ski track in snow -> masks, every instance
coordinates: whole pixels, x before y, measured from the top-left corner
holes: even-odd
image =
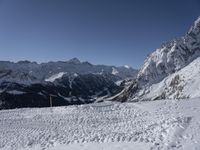
[[[146,102],[140,103],[103,103],[75,106],[48,108],[31,108],[0,111],[0,149],[7,150],[19,150],[28,149],[32,150],[45,149],[78,149],[77,145],[81,147],[79,149],[83,149],[84,145],[91,143],[86,149],[92,149],[99,147],[99,150],[112,149],[136,149],[142,146],[143,149],[159,150],[162,149],[185,149],[181,143],[184,138],[189,139],[195,138],[188,135],[184,135],[185,131],[189,128],[193,118],[188,114],[184,115],[184,113],[178,110],[180,109],[185,112],[185,107],[180,107],[177,101],[171,101]],[[128,143],[128,145],[121,147],[117,147],[117,143],[123,143]],[[194,107],[188,107],[190,111]],[[111,145],[109,149],[109,144]],[[130,146],[126,148],[129,144]]]

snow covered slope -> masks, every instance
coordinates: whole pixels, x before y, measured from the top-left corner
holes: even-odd
[[[192,150],[200,149],[200,115],[200,99],[190,99],[188,100],[169,100],[133,103],[112,103],[108,102],[103,103],[73,106],[49,108],[39,108],[8,110],[0,111],[0,149],[5,150],[39,150],[43,149],[54,150],[122,150],[156,150],[160,149],[165,150],[169,149]]]
[[[154,84],[153,84],[149,87],[148,88],[148,92],[146,89],[146,93],[142,93],[142,95],[138,95],[138,96],[143,98],[144,99],[148,99],[152,100],[169,98],[172,99],[191,98],[200,97],[200,57],[196,59],[188,65],[175,73],[170,75],[162,80],[161,82]]]
[[[187,97],[189,98],[198,97],[200,96],[200,92],[199,88],[200,78],[198,78],[199,72],[199,68],[200,62],[199,64],[200,50],[200,16],[195,22],[188,32],[184,36],[180,38],[164,44],[160,48],[156,49],[153,53],[148,56],[143,65],[139,71],[136,78],[132,82],[121,94],[113,99],[121,101],[121,99],[128,99],[132,101],[144,100],[167,99],[174,99],[174,98],[178,99]]]

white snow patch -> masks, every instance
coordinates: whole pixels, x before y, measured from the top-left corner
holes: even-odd
[[[53,82],[57,79],[62,78],[65,73],[66,75],[66,72],[61,72],[59,73],[54,75],[44,80],[47,82]]]
[[[119,73],[117,69],[113,67],[112,68],[112,74],[115,75]]]
[[[126,65],[124,65],[125,68],[130,69],[130,66]]]
[[[121,83],[125,80],[118,80],[120,81],[116,81],[115,84],[119,86],[121,85]]]
[[[74,77],[78,77],[78,74],[76,73],[74,73]]]

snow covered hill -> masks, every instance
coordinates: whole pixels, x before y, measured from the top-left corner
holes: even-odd
[[[128,66],[121,67],[98,65],[93,65],[87,62],[81,62],[76,58],[75,58],[65,62],[53,62],[38,64],[34,62],[25,61],[21,61],[17,63],[7,62],[4,61],[0,62],[0,109],[7,109],[25,107],[45,107],[49,106],[49,100],[51,95],[53,99],[53,105],[56,106],[90,103],[96,101],[100,101],[99,98],[111,96],[121,91],[122,87],[114,82],[123,80],[127,78],[133,78],[137,71]]]
[[[172,149],[187,150],[195,150],[200,148],[200,115],[200,99],[190,99],[188,100],[169,100],[133,103],[114,103],[108,102],[75,106],[47,108],[29,108],[10,110],[4,110],[0,111],[0,149],[5,150],[88,150],[162,150]]]
[[[175,99],[199,97],[200,90],[199,89],[200,78],[198,78],[199,72],[199,68],[200,62],[199,64],[200,50],[200,16],[195,22],[188,32],[183,37],[179,38],[167,43],[163,44],[161,48],[156,49],[153,53],[148,56],[143,65],[139,71],[136,78],[132,82],[120,95],[118,94],[114,99],[121,101],[121,99],[128,99],[132,101],[144,100],[167,99]]]

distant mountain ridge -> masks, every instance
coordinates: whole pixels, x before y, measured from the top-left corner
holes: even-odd
[[[55,106],[68,105],[90,103],[96,101],[100,101],[104,97],[109,97],[121,91],[123,87],[115,83],[120,80],[124,80],[128,78],[132,78],[137,74],[137,70],[131,68],[126,66],[120,67],[101,65],[94,65],[88,62],[81,62],[78,58],[74,58],[68,61],[63,61],[43,63],[39,64],[35,62],[25,61],[20,61],[16,63],[7,61],[0,61],[0,109],[14,108],[27,107],[49,107],[49,99],[51,95],[53,98],[53,105]]]
[[[0,82],[10,81],[13,82],[25,84],[34,83],[39,83],[45,81],[45,79],[50,78],[50,77],[60,73],[79,74],[104,74],[109,73],[107,74],[112,74],[117,77],[115,78],[122,79],[129,78],[134,77],[134,76],[137,72],[137,70],[131,68],[131,67],[127,68],[127,66],[117,67],[113,66],[99,65],[94,65],[88,62],[82,62],[78,59],[77,58],[73,58],[72,60],[66,61],[51,62],[38,64],[36,62],[24,61],[20,61],[16,63],[5,61],[0,61]]]

